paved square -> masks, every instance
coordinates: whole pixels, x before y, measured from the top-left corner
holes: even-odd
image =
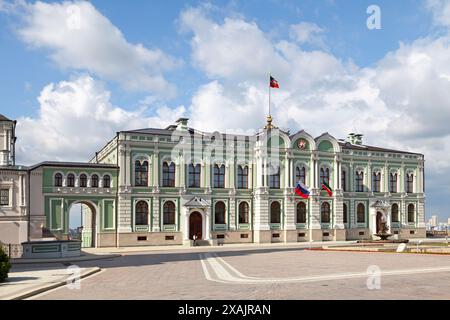
[[[108,260],[79,262],[80,267],[100,266],[104,271],[82,280],[80,290],[70,290],[63,287],[35,297],[35,299],[278,299],[450,299],[450,257],[442,255],[313,251],[296,248],[233,249],[229,248],[210,249],[204,248],[193,248],[175,252],[171,251],[126,254],[122,257]],[[380,289],[369,290],[367,284],[368,278],[374,275],[366,273],[369,266],[380,271]]]

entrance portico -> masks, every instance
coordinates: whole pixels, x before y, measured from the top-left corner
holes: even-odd
[[[369,217],[369,227],[372,238],[375,238],[374,234],[378,233],[380,224],[380,222],[386,222],[389,229],[391,223],[390,213],[390,209],[391,205],[385,200],[378,199],[370,206]]]
[[[211,227],[210,229],[211,221],[211,206],[209,202],[199,197],[195,197],[185,203],[184,207],[183,232],[183,240],[191,240],[194,234],[202,240],[211,240]]]

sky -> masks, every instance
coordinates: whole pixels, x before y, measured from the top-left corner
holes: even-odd
[[[272,93],[272,113],[275,125],[293,132],[304,129],[315,137],[326,131],[338,138],[345,138],[350,131],[362,133],[367,144],[426,154],[426,217],[436,214],[443,220],[450,216],[450,125],[450,2],[442,0],[352,0],[313,0],[143,1],[53,1],[43,2],[0,0],[0,113],[18,121],[17,161],[24,165],[46,160],[86,161],[120,130],[167,126],[181,116],[190,118],[189,126],[206,131],[252,133],[263,125],[268,103],[268,72],[278,80],[281,88]],[[368,10],[369,5],[377,5],[380,11],[381,29],[369,29],[367,23],[373,12]]]

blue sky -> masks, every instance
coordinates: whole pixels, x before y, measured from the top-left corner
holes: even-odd
[[[313,22],[326,30],[325,39],[331,53],[344,60],[350,60],[362,67],[373,65],[388,52],[396,49],[400,41],[407,42],[429,34],[432,29],[431,22],[431,14],[424,8],[423,1],[415,0],[389,1],[376,1],[382,10],[382,30],[370,31],[366,26],[366,9],[374,1],[317,1],[247,0],[245,1],[214,1],[209,3],[217,7],[213,15],[219,20],[228,15],[242,15],[249,21],[255,21],[262,30],[272,34],[274,39],[288,38],[289,25],[302,21]],[[92,1],[95,7],[123,32],[130,43],[141,43],[148,47],[157,47],[172,55],[182,58],[185,63],[183,67],[167,76],[179,86],[180,94],[171,102],[174,104],[187,103],[198,86],[207,81],[207,77],[189,64],[190,49],[189,38],[184,34],[180,34],[177,21],[182,10],[204,4],[204,1],[155,1],[135,0],[132,5],[127,1]],[[0,14],[0,39],[1,43],[0,58],[0,93],[2,97],[2,111],[13,118],[37,114],[36,98],[43,87],[50,82],[56,82],[71,75],[71,71],[60,69],[49,61],[46,50],[34,50],[27,47],[17,36],[14,31],[20,23],[20,19],[4,14]],[[113,92],[112,101],[126,109],[134,109],[139,100],[145,98],[146,92],[134,93],[127,92],[112,84],[108,84]]]
[[[288,1],[284,0],[206,1],[90,1],[51,1],[43,3],[0,0],[0,113],[19,121],[18,159],[26,164],[44,160],[86,160],[119,130],[147,126],[163,127],[181,115],[190,117],[192,126],[205,130],[251,131],[263,124],[265,111],[267,74],[270,70],[281,84],[281,90],[274,95],[274,118],[277,124],[292,131],[304,129],[316,136],[326,131],[341,139],[350,131],[365,133],[366,143],[424,153],[427,160],[427,216],[436,213],[442,218],[448,217],[449,193],[450,148],[448,123],[450,116],[448,85],[450,77],[449,45],[450,5],[448,1],[438,0],[367,1],[361,0]],[[382,29],[370,31],[366,25],[368,5],[380,6]],[[81,10],[81,30],[67,30],[67,20],[62,18],[73,5]]]

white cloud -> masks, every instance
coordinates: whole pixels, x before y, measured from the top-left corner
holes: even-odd
[[[446,0],[426,0],[425,4],[426,4],[427,9],[433,14],[433,22],[436,24],[434,25],[450,27],[450,1]]]
[[[327,52],[317,50],[307,51],[301,48],[298,39],[274,41],[253,22],[249,22],[241,18],[226,18],[220,23],[208,17],[205,11],[197,8],[184,11],[180,17],[185,29],[192,32],[192,60],[213,79],[194,94],[190,108],[192,125],[199,129],[225,131],[238,128],[255,130],[263,126],[268,104],[268,88],[266,71],[270,69],[280,84],[280,89],[272,90],[272,112],[276,126],[293,130],[304,129],[316,136],[327,130],[337,138],[345,138],[350,131],[363,132],[367,144],[396,149],[424,153],[426,158],[428,185],[450,187],[446,181],[448,175],[441,174],[450,171],[450,108],[448,102],[450,98],[450,37],[428,38],[419,39],[409,44],[403,44],[396,50],[389,53],[374,66],[369,68],[361,68],[351,63],[345,62]]]
[[[221,25],[214,22],[205,15],[203,9],[199,8],[192,8],[181,13],[180,20],[183,31],[190,31],[194,33],[191,41],[192,51],[192,59],[196,66],[204,71],[209,77],[229,78],[254,79],[263,77],[271,70],[283,68],[287,70],[288,66],[276,51],[276,48],[271,44],[270,40],[258,27],[255,23],[245,21],[241,19],[226,18]]]
[[[290,37],[295,41],[300,44],[311,44],[322,48],[326,48],[322,35],[324,33],[324,29],[320,28],[317,24],[308,22],[301,22],[290,27]]]
[[[103,84],[89,76],[81,76],[70,81],[64,81],[47,85],[41,92],[38,101],[40,106],[38,118],[25,117],[18,119],[18,127],[17,131],[19,138],[17,145],[18,150],[18,162],[29,164],[35,163],[45,160],[87,161],[92,157],[95,151],[100,149],[108,141],[114,137],[117,131],[150,127],[164,127],[172,123],[186,111],[183,106],[173,109],[163,106],[156,109],[153,116],[147,116],[145,109],[130,111],[114,106],[110,101],[110,92],[105,89]]]
[[[51,60],[63,69],[89,71],[104,79],[118,82],[126,89],[136,91],[147,91],[167,97],[174,96],[176,88],[165,79],[164,73],[169,71],[180,65],[180,61],[169,56],[159,49],[149,49],[140,44],[132,44],[127,41],[121,31],[115,26],[90,3],[85,1],[67,1],[60,3],[44,3],[39,1],[34,3],[22,3],[20,13],[23,20],[23,25],[19,27],[18,32],[22,40],[33,48],[42,48],[48,50]]]

